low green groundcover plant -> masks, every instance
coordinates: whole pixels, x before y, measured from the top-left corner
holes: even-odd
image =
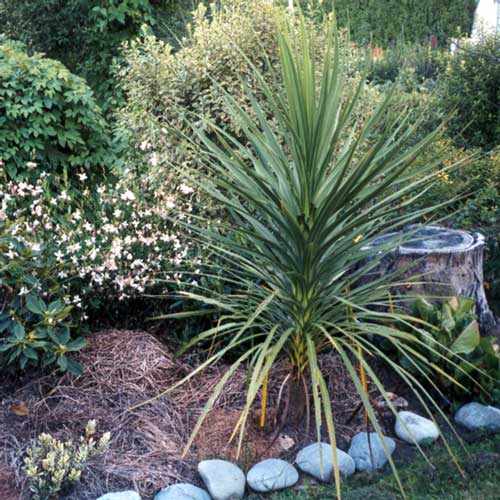
[[[213,223],[198,216],[190,227],[224,264],[224,280],[228,285],[227,294],[200,287],[180,294],[181,298],[198,301],[203,305],[193,315],[218,313],[219,323],[200,334],[185,347],[209,341],[213,346],[207,359],[170,390],[179,386],[231,352],[233,361],[208,400],[185,450],[189,448],[209,411],[237,368],[246,363],[249,369],[246,403],[233,432],[241,448],[250,410],[266,386],[271,366],[284,355],[289,359],[290,371],[283,384],[288,390],[288,418],[304,415],[311,395],[318,441],[324,424],[334,450],[337,442],[329,392],[317,360],[320,352],[333,349],[345,365],[364,406],[368,418],[377,433],[382,433],[366,391],[365,376],[375,385],[393,413],[397,414],[371,364],[372,358],[382,358],[413,391],[431,418],[435,412],[448,421],[439,404],[432,398],[425,387],[436,387],[433,377],[421,372],[424,384],[408,370],[391,360],[373,339],[387,339],[401,355],[410,357],[413,341],[425,348],[414,332],[404,331],[399,325],[410,324],[411,316],[371,307],[388,305],[388,291],[396,276],[385,276],[368,283],[362,279],[390,249],[388,243],[380,246],[376,255],[365,246],[385,232],[397,230],[431,211],[436,207],[410,211],[415,199],[438,179],[441,157],[420,165],[418,158],[440,133],[439,129],[411,143],[419,124],[407,110],[396,112],[390,106],[392,94],[351,129],[349,123],[364,85],[362,80],[353,94],[346,95],[346,76],[334,21],[329,21],[325,61],[318,66],[314,60],[318,42],[313,30],[308,30],[301,14],[275,9],[281,73],[273,78],[284,83],[272,87],[254,66],[259,92],[266,97],[262,106],[242,82],[252,109],[248,110],[221,89],[228,114],[240,125],[238,137],[224,130],[216,123],[193,116],[192,129],[197,138],[190,144],[206,168],[206,174],[179,169],[231,214],[230,222]],[[340,498],[340,478],[336,456],[333,452],[336,489]],[[385,450],[397,479],[398,475],[389,451]],[[177,316],[185,318],[190,312],[182,312]],[[206,275],[216,272],[207,266]]]

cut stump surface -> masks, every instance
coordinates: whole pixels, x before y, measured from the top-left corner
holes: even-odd
[[[412,294],[426,296],[432,300],[453,296],[466,296],[472,298],[482,333],[498,335],[500,323],[489,307],[484,289],[483,266],[485,239],[480,233],[474,233],[437,226],[411,226],[401,232],[388,234],[378,238],[365,248],[376,248],[393,240],[396,248],[382,259],[373,272],[373,276],[396,274],[398,281],[406,284],[394,288],[394,293],[398,295]]]

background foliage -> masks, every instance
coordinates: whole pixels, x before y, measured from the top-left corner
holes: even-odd
[[[385,46],[397,40],[423,42],[434,37],[442,44],[459,33],[466,34],[470,33],[475,9],[477,4],[476,0],[336,0],[334,2],[339,24],[343,26],[349,26],[354,41],[365,44],[370,42],[381,44]]]
[[[4,0],[0,5],[0,29],[7,37],[24,42],[30,52],[44,52],[51,58],[60,60],[73,72],[86,78],[89,84],[96,92],[100,103],[111,109],[121,101],[114,77],[115,67],[120,65],[122,61],[120,54],[122,44],[138,36],[143,28],[147,30],[155,30],[164,38],[173,42],[184,33],[186,23],[190,16],[190,11],[198,3],[192,0],[42,0],[35,2],[28,0]]]
[[[460,42],[454,56],[448,58],[446,70],[440,83],[440,97],[443,107],[446,111],[455,113],[450,122],[449,129],[451,135],[458,135],[457,142],[467,147],[479,147],[485,149],[492,149],[500,144],[500,36],[483,36],[479,41],[473,44],[465,39]]]

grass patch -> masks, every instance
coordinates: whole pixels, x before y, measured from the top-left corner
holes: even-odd
[[[408,500],[487,500],[500,498],[500,435],[473,436],[473,441],[467,445],[468,454],[458,444],[452,447],[465,473],[465,478],[461,477],[445,448],[441,445],[435,445],[428,449],[428,456],[434,467],[433,469],[419,454],[410,462],[403,463],[409,458],[397,460],[398,470],[406,492]],[[359,473],[344,481],[342,490],[344,500],[390,500],[403,498],[388,466],[381,472],[371,474]],[[317,485],[305,480],[297,489],[266,496],[267,500],[326,500],[335,498],[335,488],[331,485]],[[249,497],[253,500],[264,498],[264,496],[256,495]]]

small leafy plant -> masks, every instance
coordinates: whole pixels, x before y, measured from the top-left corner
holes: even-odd
[[[27,456],[24,461],[24,471],[28,479],[29,485],[33,500],[54,500],[60,497],[62,493],[80,480],[82,474],[90,460],[107,452],[111,435],[108,431],[97,441],[96,436],[96,420],[90,420],[86,427],[85,436],[80,437],[79,442],[75,443],[71,440],[63,442],[46,433],[40,435],[36,444],[27,450]]]
[[[42,298],[35,293],[31,293],[25,297],[18,297],[10,303],[7,311],[0,313],[0,332],[2,336],[0,346],[0,353],[4,355],[8,364],[17,363],[22,370],[28,366],[45,366],[56,364],[63,371],[67,370],[78,376],[82,373],[81,365],[67,355],[79,350],[85,346],[85,340],[81,337],[71,340],[70,325],[69,321],[72,307],[59,300],[46,304]]]
[[[479,327],[472,309],[474,303],[472,299],[465,297],[453,297],[443,304],[432,304],[423,297],[419,297],[412,306],[412,315],[424,322],[417,326],[425,326],[425,330],[417,327],[417,336],[427,348],[415,347],[421,351],[434,363],[447,363],[456,355],[466,355],[472,353],[479,344],[480,340]],[[411,362],[404,357],[400,363],[409,369],[416,371],[415,362],[422,369],[429,370],[428,366],[424,366],[416,359]]]
[[[452,297],[446,303],[434,304],[421,297],[414,302],[412,309],[413,316],[420,319],[422,323],[413,324],[411,329],[416,332],[419,342],[413,344],[414,354],[401,356],[399,360],[402,366],[414,373],[429,373],[432,363],[440,369],[435,373],[439,380],[438,387],[457,404],[466,397],[470,399],[472,395],[486,404],[500,402],[500,358],[494,337],[481,337],[476,317],[472,310],[474,303],[469,297]],[[448,373],[454,375],[452,380]]]
[[[457,373],[457,380],[464,386],[469,386],[471,391],[477,399],[486,404],[500,404],[500,351],[495,337],[482,337],[476,349],[472,352],[468,358],[468,363],[460,363],[464,373]],[[476,384],[471,384],[468,374],[473,377],[479,382]],[[463,393],[459,394],[463,397]]]
[[[44,367],[55,364],[63,371],[68,370],[77,375],[82,372],[81,366],[67,355],[86,346],[83,338],[71,339],[72,317],[73,307],[56,280],[50,276],[51,269],[47,262],[36,252],[6,231],[0,237],[0,368],[4,369],[8,365],[15,365],[21,369],[39,366]]]
[[[77,351],[85,346],[85,340],[81,337],[71,341],[70,325],[69,321],[72,307],[59,300],[46,304],[40,296],[32,293],[23,298],[19,299],[10,304],[12,308],[0,314],[0,333],[4,334],[3,342],[0,346],[0,352],[8,355],[8,363],[18,363],[23,370],[27,365],[40,365],[44,367],[55,363],[63,371],[68,370],[76,375],[80,375],[82,371],[80,364],[68,357],[69,353]]]

